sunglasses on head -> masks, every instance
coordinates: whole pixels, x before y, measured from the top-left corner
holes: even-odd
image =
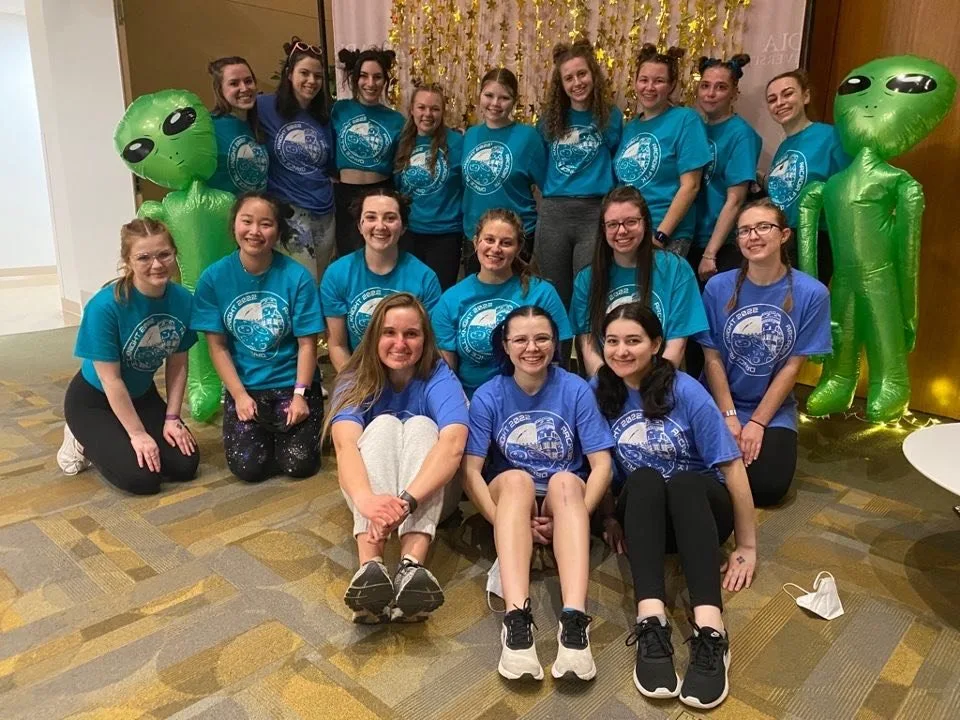
[[[298,51],[304,52],[318,57],[322,57],[323,53],[321,48],[317,45],[311,45],[298,39],[292,45],[288,58]]]

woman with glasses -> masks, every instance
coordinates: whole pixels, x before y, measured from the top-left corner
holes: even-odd
[[[200,459],[196,443],[180,416],[187,375],[187,351],[197,340],[196,334],[188,329],[192,303],[191,293],[172,281],[176,271],[176,248],[165,224],[146,218],[132,221],[121,228],[121,277],[101,289],[85,306],[75,346],[75,355],[83,360],[80,372],[71,381],[64,400],[64,440],[56,458],[63,472],[71,476],[93,464],[113,486],[138,495],[158,494],[164,481],[189,481],[195,476]],[[161,365],[165,365],[166,401],[160,396],[152,378]]]
[[[738,217],[735,233],[744,261],[741,268],[716,275],[707,284],[703,297],[710,328],[697,337],[705,353],[705,377],[711,392],[741,450],[756,506],[779,504],[787,492],[795,472],[797,453],[797,412],[793,389],[799,370],[808,356],[828,354],[831,350],[829,293],[823,284],[790,266],[785,244],[792,238],[784,211],[767,199],[746,205]]]
[[[191,328],[206,333],[211,359],[225,387],[223,423],[223,444],[230,472],[247,482],[259,482],[280,473],[297,478],[309,477],[318,470],[320,462],[319,436],[323,418],[323,402],[317,364],[316,336],[325,329],[315,282],[303,267],[274,249],[278,242],[288,238],[290,231],[279,203],[263,193],[243,194],[233,206],[231,224],[239,250],[208,267],[201,276],[196,288]]]

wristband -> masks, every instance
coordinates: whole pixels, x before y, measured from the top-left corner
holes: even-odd
[[[731,409],[729,410],[723,411],[722,414],[725,418],[730,417],[735,417],[737,413],[736,414],[736,409]]]
[[[418,501],[411,495],[405,490],[398,495],[399,498],[407,503],[409,508],[409,514],[413,514],[416,510],[418,505]]]
[[[166,414],[165,417],[165,421],[182,421],[180,415],[176,414]]]
[[[307,390],[307,385],[300,383],[296,383],[294,389],[293,394],[305,398],[306,388]]]
[[[296,382],[294,387],[296,388],[294,389],[304,389],[308,388],[308,385],[303,383],[297,382]]]
[[[701,259],[706,259],[715,261],[716,260],[716,256],[715,255],[711,255],[703,254]]]
[[[759,422],[752,418],[747,423],[751,422],[756,424],[762,428],[765,429],[768,427],[764,424]]]

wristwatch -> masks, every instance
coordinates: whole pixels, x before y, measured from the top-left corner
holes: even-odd
[[[735,409],[731,409],[727,410],[722,412],[722,413],[725,418],[728,417],[735,417],[737,413]]]
[[[409,508],[409,514],[413,514],[416,510],[418,505],[418,501],[410,494],[405,490],[398,495],[398,498],[406,502]]]
[[[665,247],[671,242],[671,237],[667,234],[659,230],[654,233],[654,239],[658,242]]]
[[[293,391],[294,395],[298,395],[301,397],[305,397],[307,386],[301,383],[297,383]]]

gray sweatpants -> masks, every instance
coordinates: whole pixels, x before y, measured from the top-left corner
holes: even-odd
[[[572,296],[573,279],[580,270],[591,263],[599,226],[602,198],[551,197],[541,199],[538,215],[534,253],[541,275],[555,286],[564,307],[568,307]]]

